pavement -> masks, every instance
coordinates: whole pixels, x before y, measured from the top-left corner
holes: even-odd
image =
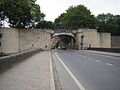
[[[12,68],[5,72],[0,75],[0,90],[54,90],[54,84],[53,73],[52,68],[51,55],[50,51],[44,51],[46,52],[41,52],[23,61],[16,65]]]

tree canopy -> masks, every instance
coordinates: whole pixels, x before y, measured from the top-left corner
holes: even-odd
[[[96,19],[95,19],[94,15],[91,14],[90,10],[86,9],[88,8],[83,5],[79,5],[74,7],[73,6],[69,7],[67,11],[66,9],[66,13],[61,14],[58,18],[55,19],[55,24],[57,28],[64,29],[62,28],[67,29],[72,29],[87,28],[95,28]]]
[[[2,0],[2,2],[0,4],[0,16],[1,20],[3,20],[7,18],[10,24],[10,27],[17,28],[27,28],[32,26],[36,23],[34,22],[37,22],[43,19],[45,15],[42,13],[41,14],[40,7],[40,6],[36,4],[35,3],[36,0]]]
[[[114,35],[120,35],[120,15],[114,15],[110,13],[106,13],[108,14],[100,14],[96,17],[97,21],[97,25],[99,33],[100,32],[109,32],[113,34]]]
[[[55,27],[54,23],[50,21],[42,21],[38,22],[38,23],[35,28],[36,28],[39,29],[37,28],[46,29],[54,29]]]
[[[98,29],[99,32],[109,32],[113,34],[114,35],[120,35],[120,15],[114,15],[110,13],[104,14],[99,14],[99,15],[95,17],[88,8],[83,5],[72,6],[67,9],[65,13],[62,13],[59,17],[55,19],[54,23],[50,21],[46,21],[44,20],[45,14],[42,13],[38,4],[35,4],[36,0],[1,0],[0,3],[0,27],[3,26],[3,21],[7,20],[10,26],[10,27],[17,28],[34,28],[51,29],[74,29],[85,28],[89,28]]]

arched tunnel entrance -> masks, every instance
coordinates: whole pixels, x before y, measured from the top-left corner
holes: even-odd
[[[60,49],[64,50],[69,49],[77,49],[77,42],[75,36],[71,33],[58,33],[60,34],[56,33],[52,35],[52,49]]]

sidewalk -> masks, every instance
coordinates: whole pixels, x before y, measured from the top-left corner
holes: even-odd
[[[94,53],[107,55],[111,56],[120,57],[120,53],[116,53],[108,52],[99,51],[87,50],[82,50],[84,51]]]
[[[50,62],[50,60],[51,56],[49,55],[51,55],[49,51],[45,52],[42,52],[31,57],[18,64],[13,67],[15,68],[12,68],[7,71],[1,75],[0,76],[0,90],[50,90],[50,84],[51,80],[50,73],[51,75],[50,65],[51,67]]]

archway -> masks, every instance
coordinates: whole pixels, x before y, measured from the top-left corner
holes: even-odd
[[[75,36],[71,33],[54,33],[52,36],[52,49],[58,48],[56,49],[62,49],[66,50],[67,49],[77,49],[77,42]]]

